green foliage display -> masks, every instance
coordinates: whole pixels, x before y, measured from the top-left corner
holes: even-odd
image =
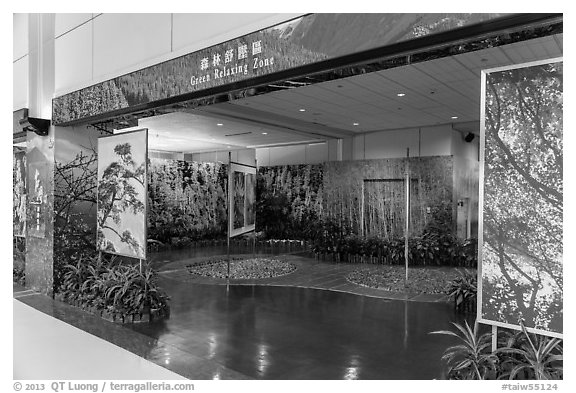
[[[149,165],[149,175],[148,196],[149,200],[148,223],[148,238],[160,241],[166,244],[175,244],[186,239],[191,240],[213,239],[226,238],[227,228],[227,165],[220,163],[203,163],[151,158]]]
[[[333,260],[354,262],[359,258],[362,262],[373,263],[403,265],[405,261],[405,242],[403,238],[385,239],[372,237],[368,238],[336,231],[334,223],[323,224],[324,229],[315,241],[313,250],[316,254],[331,256]],[[408,238],[408,257],[410,266],[444,266],[477,267],[477,251],[475,247],[476,239],[468,239],[462,240],[452,236],[439,239],[432,236]]]
[[[479,336],[477,323],[472,330],[466,321],[464,326],[453,322],[453,326],[458,330],[455,332],[447,330],[431,332],[434,334],[441,334],[456,337],[459,341],[459,345],[452,346],[446,349],[442,357],[447,363],[448,369],[448,378],[453,379],[476,380],[495,379],[497,375],[497,367],[498,357],[491,352],[491,333],[486,333]]]
[[[523,323],[520,322],[521,332],[513,332],[505,331],[497,338],[498,346],[497,351],[492,351],[492,332],[479,334],[479,325],[476,323],[473,330],[466,321],[464,325],[453,323],[456,331],[447,330],[431,332],[431,334],[440,334],[458,338],[458,344],[445,349],[442,359],[447,362],[447,375],[448,379],[471,380],[498,379],[521,380],[557,380],[563,378],[563,340],[529,333]]]
[[[475,308],[477,297],[477,273],[474,271],[470,271],[466,269],[458,270],[459,276],[450,282],[449,286],[446,292],[454,301],[456,309],[462,311],[475,310]]]
[[[563,351],[562,340],[528,333],[523,323],[520,323],[521,328],[521,332],[512,333],[506,332],[499,340],[502,345],[496,352],[500,359],[502,371],[500,379],[525,379],[548,380],[563,379]]]
[[[114,320],[119,320],[126,322],[141,319],[144,315],[160,317],[169,317],[168,296],[156,285],[156,273],[148,266],[144,266],[142,273],[138,265],[126,265],[118,264],[114,258],[107,262],[94,258],[88,258],[80,257],[76,263],[65,265],[60,289],[58,292],[60,299],[66,302],[89,310],[97,314],[105,315]]]

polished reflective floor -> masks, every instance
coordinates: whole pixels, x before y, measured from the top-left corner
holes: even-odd
[[[170,319],[160,323],[145,325],[131,325],[132,329],[179,350],[214,362],[251,378],[262,379],[427,379],[442,378],[441,356],[444,349],[454,342],[448,337],[429,335],[431,331],[450,328],[450,321],[460,321],[448,303],[425,303],[380,299],[338,292],[304,288],[261,286],[236,286],[191,284],[174,280],[163,279],[160,284],[167,289],[172,298],[171,304],[172,314]],[[174,355],[167,350],[157,354],[154,360],[160,364],[175,360]],[[215,373],[212,378],[222,377]]]
[[[445,348],[456,343],[451,337],[429,335],[431,331],[451,328],[450,322],[462,322],[462,316],[455,314],[452,305],[441,298],[433,299],[412,297],[407,300],[379,297],[378,289],[362,288],[355,293],[347,293],[349,283],[340,284],[341,276],[349,269],[343,264],[326,264],[296,256],[302,259],[296,272],[263,285],[254,285],[250,282],[234,285],[194,282],[182,268],[182,258],[198,257],[198,253],[187,251],[190,255],[179,255],[157,260],[157,266],[161,271],[159,283],[171,297],[171,315],[168,320],[147,324],[120,325],[106,321],[77,308],[37,294],[16,297],[19,301],[189,379],[436,379],[443,378],[441,357]],[[330,290],[307,287],[317,285],[320,280],[324,288],[335,288]],[[221,249],[214,249],[214,256],[222,253]]]

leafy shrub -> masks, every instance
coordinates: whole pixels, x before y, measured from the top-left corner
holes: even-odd
[[[430,334],[440,334],[452,336],[459,339],[459,344],[448,348],[444,352],[442,359],[447,361],[448,371],[447,375],[449,379],[483,379],[554,380],[563,378],[563,351],[562,340],[529,333],[522,322],[520,322],[521,331],[513,333],[505,331],[498,339],[500,348],[493,352],[491,349],[492,333],[486,333],[479,335],[477,323],[473,331],[467,323],[463,326],[459,324],[453,323],[458,331],[435,331]]]
[[[388,240],[377,238],[365,238],[351,234],[350,230],[342,228],[333,222],[328,221],[323,224],[321,233],[315,238],[313,251],[318,254],[338,254],[340,260],[345,260],[348,255],[362,255],[370,257],[376,257],[381,263],[392,264],[405,264],[405,243],[403,238],[396,238]],[[409,263],[413,266],[448,266],[469,267],[476,268],[477,262],[476,239],[461,240],[451,235],[441,235],[426,234],[422,236],[410,238],[408,251]]]
[[[64,272],[59,294],[63,300],[71,304],[95,310],[97,312],[106,312],[116,318],[124,320],[137,316],[141,317],[148,312],[149,316],[154,311],[159,317],[169,317],[168,296],[156,285],[156,273],[147,265],[141,273],[139,266],[118,264],[114,259],[109,262],[109,267],[97,258],[79,258],[76,264],[65,265]]]
[[[486,333],[479,336],[477,323],[473,331],[466,321],[464,326],[453,323],[458,332],[449,331],[445,330],[432,332],[431,334],[440,334],[452,336],[458,338],[460,344],[447,348],[444,353],[441,359],[447,361],[449,379],[474,380],[495,379],[497,375],[497,369],[498,357],[489,350],[491,346],[491,333]]]
[[[477,295],[477,277],[476,273],[465,269],[462,270],[458,269],[459,276],[450,282],[446,292],[454,300],[456,309],[460,311],[473,310],[476,303]]]
[[[501,379],[531,379],[544,380],[563,379],[563,353],[562,340],[528,333],[523,323],[520,323],[522,331],[514,333],[505,332],[504,338],[501,341],[504,345],[495,352],[499,356],[502,367]]]

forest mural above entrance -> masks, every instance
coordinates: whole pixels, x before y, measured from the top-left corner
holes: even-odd
[[[480,290],[481,298],[481,320],[491,323],[518,326],[521,319],[527,327],[551,334],[562,334],[563,328],[563,62],[557,61],[544,64],[531,64],[483,72],[485,95],[483,210],[481,259],[482,277]]]
[[[228,85],[346,55],[410,40],[497,18],[504,14],[461,13],[457,14],[444,13],[422,14],[413,13],[397,14],[345,14],[313,14],[304,16],[158,64],[58,97],[53,100],[53,123],[59,125],[85,118],[152,103],[216,87]]]
[[[98,143],[98,183],[97,244],[99,250],[135,258],[145,259],[147,241],[146,232],[147,178],[146,174],[147,166],[147,130],[140,130],[99,138]]]

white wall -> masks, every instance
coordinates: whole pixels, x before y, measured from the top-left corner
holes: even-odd
[[[217,152],[196,153],[188,154],[184,154],[184,159],[189,161],[204,162],[222,162],[227,163],[229,159],[228,151],[219,151]],[[236,150],[230,151],[230,157],[233,162],[249,165],[255,165],[256,153],[255,149],[240,149]]]
[[[463,141],[461,134],[453,130],[450,124],[444,125],[396,130],[391,130],[361,134],[341,141],[331,140],[324,144],[300,145],[264,148],[255,150],[259,166],[287,165],[321,163],[326,161],[395,158],[406,157],[408,147],[411,157],[422,156],[447,156],[456,154],[470,158],[474,149],[473,144],[468,144]]]
[[[166,14],[56,14],[56,78],[55,95],[59,96],[103,81],[217,44],[288,20],[302,14]]]
[[[339,160],[338,147],[338,140],[328,140],[330,141],[320,143],[304,144],[264,148],[256,149],[256,155],[258,166],[292,165],[299,164],[316,164],[328,161],[334,161]]]
[[[52,98],[137,70],[254,32],[297,17],[303,14],[255,13],[233,14],[102,14],[96,13],[68,14],[54,14],[54,91],[49,92]],[[13,14],[13,111],[29,106],[30,71],[29,56],[29,14]]]
[[[474,139],[470,142],[466,142],[464,139],[464,134],[459,132],[454,132],[452,135],[452,154],[459,157],[474,161],[479,161],[479,137],[476,135]]]
[[[28,14],[13,14],[13,110],[16,110],[28,107],[28,80],[29,64],[28,51]]]

